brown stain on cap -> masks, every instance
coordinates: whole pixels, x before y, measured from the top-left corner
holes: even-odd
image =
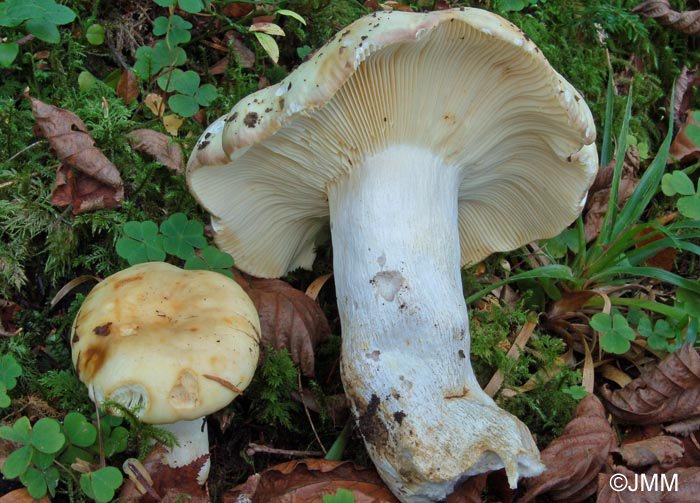
[[[91,345],[86,350],[81,352],[77,364],[77,370],[83,381],[87,383],[91,381],[103,366],[106,360],[108,351],[105,345]]]

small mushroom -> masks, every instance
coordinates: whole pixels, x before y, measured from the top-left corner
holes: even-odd
[[[240,102],[208,128],[208,141],[195,149],[188,162],[187,179],[191,191],[211,216],[217,244],[234,256],[240,269],[257,276],[277,277],[299,267],[310,267],[315,257],[314,236],[330,219],[337,300],[342,327],[342,379],[366,447],[382,477],[401,501],[419,503],[443,500],[464,477],[505,467],[511,487],[522,476],[535,476],[543,470],[538,451],[526,425],[500,408],[477,384],[469,358],[469,326],[459,266],[473,264],[494,252],[512,250],[531,241],[555,236],[579,215],[598,167],[594,123],[588,106],[575,89],[551,67],[535,44],[512,24],[497,15],[478,9],[461,8],[427,13],[377,12],[350,25],[286,78]]]
[[[73,363],[92,400],[98,403],[110,400],[133,410],[143,422],[153,424],[174,434],[179,445],[168,451],[165,462],[172,467],[184,466],[209,453],[206,416],[226,406],[249,385],[256,367],[259,353],[260,327],[256,310],[252,302],[236,282],[216,272],[183,270],[165,263],[151,262],[130,267],[104,279],[87,296],[74,322],[71,337]],[[203,484],[208,476],[209,463],[208,459],[198,475],[198,483]]]

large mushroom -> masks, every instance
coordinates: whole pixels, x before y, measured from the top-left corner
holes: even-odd
[[[314,237],[330,218],[337,299],[342,325],[342,379],[365,444],[381,476],[403,502],[429,502],[444,499],[464,477],[505,466],[511,486],[520,476],[533,476],[544,470],[528,427],[500,408],[478,387],[469,359],[469,328],[459,266],[477,262],[493,252],[510,250],[536,239],[555,236],[579,215],[597,169],[594,122],[582,97],[549,64],[532,41],[510,22],[486,11],[462,8],[429,13],[377,12],[350,25],[282,81],[243,99],[205,131],[188,162],[187,177],[191,192],[211,214],[217,245],[231,253],[242,270],[261,277],[277,277],[297,267],[309,267],[314,259]]]
[[[248,386],[256,369],[259,351],[260,325],[253,303],[237,283],[224,275],[209,271],[187,271],[162,262],[150,262],[125,269],[101,281],[86,297],[74,322],[71,338],[73,362],[80,379],[87,386],[91,399],[98,403],[110,400],[133,410],[143,422],[154,424],[174,434],[178,444],[166,452],[165,463],[174,468],[188,465],[209,454],[206,416],[225,407]],[[207,458],[198,475],[199,484],[206,482],[210,464]]]

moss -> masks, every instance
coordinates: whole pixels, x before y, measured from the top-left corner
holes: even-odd
[[[291,7],[307,19],[307,24],[305,42],[312,47],[320,47],[333,35],[341,29],[371,11],[364,7],[360,1],[356,0],[299,0],[291,3]]]

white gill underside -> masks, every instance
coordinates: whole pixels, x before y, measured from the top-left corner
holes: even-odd
[[[474,262],[497,250],[510,250],[534,239],[556,235],[575,218],[592,175],[578,161],[566,162],[567,157],[581,149],[581,135],[567,125],[568,115],[552,95],[555,84],[544,79],[539,64],[532,64],[530,56],[513,50],[513,46],[460,22],[446,22],[414,40],[407,40],[373,52],[325,106],[290,117],[279,131],[255,146],[233,152],[233,163],[196,170],[189,179],[193,190],[213,216],[219,246],[232,253],[240,267],[257,276],[279,276],[298,266],[311,267],[315,234],[328,220],[327,186],[364,164],[366,158],[399,144],[430,150],[466,174],[459,184],[459,227],[462,264]]]
[[[381,476],[403,502],[431,502],[443,500],[465,476],[505,467],[512,485],[519,476],[530,476],[541,472],[538,451],[526,426],[500,408],[478,386],[469,361],[469,324],[461,283],[457,206],[458,182],[463,168],[446,163],[423,148],[390,148],[370,158],[349,175],[329,187],[335,282],[343,333],[342,378],[369,452]]]

